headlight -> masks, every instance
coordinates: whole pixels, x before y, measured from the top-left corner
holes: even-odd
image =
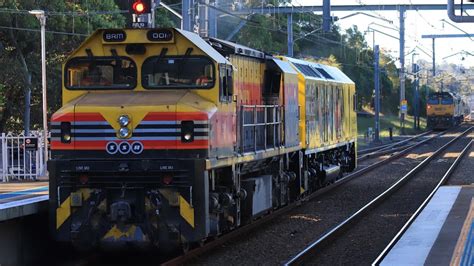
[[[193,142],[194,140],[194,122],[192,121],[182,121],[181,124],[181,141],[184,142]]]
[[[118,118],[118,122],[121,127],[126,127],[130,122],[130,118],[126,115],[122,115]]]
[[[191,140],[192,136],[190,133],[188,133],[183,136],[184,138],[184,140],[189,141]]]
[[[69,143],[71,140],[71,136],[68,134],[63,134],[62,137],[63,142],[65,143]]]
[[[130,130],[128,128],[124,127],[122,127],[121,129],[120,127],[118,134],[119,132],[119,137],[122,138],[127,138],[130,134]]]
[[[61,142],[64,143],[70,143],[71,141],[71,123],[69,122],[61,122]]]

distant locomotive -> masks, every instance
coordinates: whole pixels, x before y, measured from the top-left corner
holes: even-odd
[[[52,116],[52,159],[49,163],[51,228],[56,240],[83,246],[92,246],[109,243],[147,243],[161,247],[184,247],[224,233],[308,194],[356,167],[356,141],[355,84],[337,68],[281,56],[277,57],[233,43],[211,38],[205,40],[193,33],[176,29],[97,30],[67,60],[63,67],[63,107]]]
[[[438,92],[429,95],[427,105],[427,127],[433,129],[446,129],[459,124],[470,114],[469,106],[465,100],[461,97],[453,93],[449,92]]]

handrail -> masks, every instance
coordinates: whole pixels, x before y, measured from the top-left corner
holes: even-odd
[[[282,121],[281,116],[283,107],[279,105],[263,105],[260,104],[256,105],[240,105],[240,116],[239,121],[240,125],[240,153],[246,153],[250,150],[247,144],[251,141],[245,138],[246,129],[252,131],[253,138],[251,147],[251,151],[255,153],[258,151],[276,148],[281,142],[281,129]],[[269,148],[268,146],[269,134],[269,130],[271,130],[273,139]],[[253,117],[251,122],[245,121],[250,117]],[[245,116],[251,111],[252,115]],[[263,135],[263,139],[257,138]],[[261,114],[263,111],[263,117]],[[262,139],[264,143],[261,143]]]

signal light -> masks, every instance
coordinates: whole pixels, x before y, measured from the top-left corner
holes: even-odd
[[[132,6],[132,10],[136,15],[140,15],[146,13],[151,13],[151,0],[135,0]]]

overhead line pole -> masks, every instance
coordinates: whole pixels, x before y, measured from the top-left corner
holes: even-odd
[[[402,128],[402,132],[404,134],[405,110],[402,110],[402,101],[405,102],[405,56],[404,52],[405,44],[405,15],[406,11],[411,10],[423,11],[424,10],[448,10],[448,4],[423,4],[399,5],[395,4],[385,5],[331,5],[328,7],[329,0],[324,0],[322,6],[301,6],[297,7],[293,6],[286,6],[263,8],[264,7],[256,8],[242,9],[232,13],[236,15],[249,14],[271,14],[275,13],[284,14],[288,14],[288,54],[293,57],[293,33],[291,24],[292,20],[292,13],[303,13],[308,12],[312,13],[317,12],[323,12],[323,22],[327,21],[327,15],[329,10],[333,12],[344,11],[360,12],[361,11],[398,11],[400,16],[400,65],[401,67],[399,76],[400,82],[400,123]],[[462,9],[469,10],[474,9],[474,5],[464,5]],[[459,9],[462,5],[450,5],[451,8]],[[433,47],[433,63],[435,63],[435,52]],[[432,70],[435,74],[435,69]]]
[[[474,34],[470,33],[466,33],[464,34],[436,34],[422,35],[422,38],[427,38],[432,39],[432,56],[433,68],[432,70],[433,78],[436,74],[435,54],[435,39],[442,38],[473,38],[474,36]]]
[[[436,73],[436,61],[435,57],[436,59],[435,46],[435,38],[432,38],[432,64],[433,64],[432,68],[432,72],[433,78],[435,77]]]
[[[379,45],[375,45],[374,48],[374,71],[375,103],[375,135],[374,142],[379,142],[380,140],[379,136],[380,132],[380,124],[379,120],[380,106],[380,87],[379,72],[380,74],[379,65]]]
[[[386,5],[331,5],[331,12],[348,11],[356,12],[361,11],[399,11],[401,7],[407,10],[416,10],[420,11],[435,10],[447,10],[447,4],[411,4],[413,5],[405,4],[388,4]],[[249,14],[272,14],[277,13],[281,14],[294,13],[323,12],[323,5],[314,5],[312,6],[288,6],[270,7],[248,8],[239,10],[231,13],[238,15]],[[474,5],[464,5],[462,9],[469,10],[474,10]],[[453,6],[457,9],[461,7],[460,3]]]
[[[287,39],[288,51],[288,55],[289,57],[293,57],[294,53],[293,52],[293,13],[288,13],[287,16]]]
[[[399,14],[400,16],[400,23],[399,27],[400,35],[400,72],[399,76],[400,82],[400,121],[401,133],[404,134],[405,113],[402,109],[402,104],[405,100],[405,44],[405,8],[404,6],[400,6]]]

